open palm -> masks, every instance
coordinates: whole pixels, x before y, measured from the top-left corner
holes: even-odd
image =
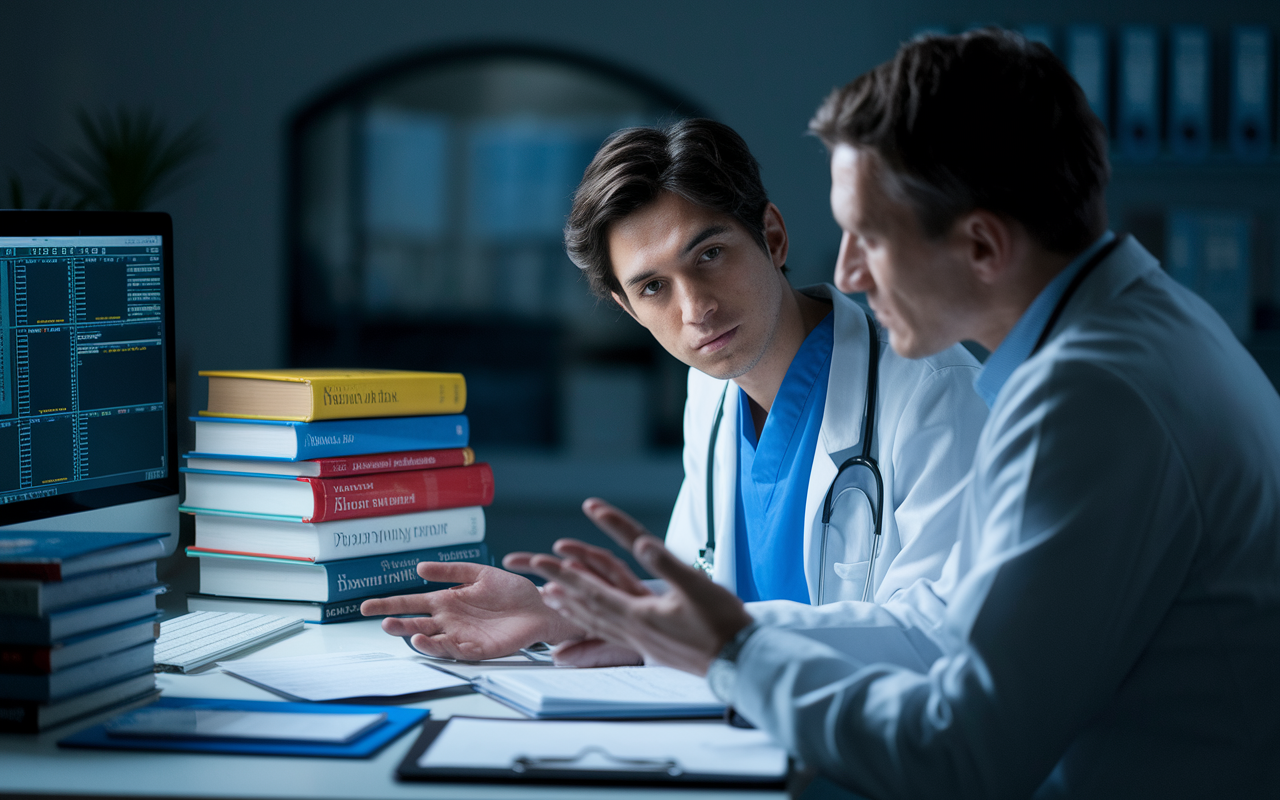
[[[508,655],[538,641],[557,642],[581,635],[576,627],[544,604],[537,587],[526,578],[498,568],[468,563],[421,562],[417,573],[427,581],[459,584],[448,589],[419,594],[366,600],[361,609],[365,615],[403,614],[424,615],[412,617],[391,617],[382,621],[383,631],[396,636],[411,636],[413,646],[427,655],[465,660],[480,660]]]

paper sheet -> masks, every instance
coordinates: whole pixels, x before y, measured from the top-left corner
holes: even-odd
[[[418,761],[420,767],[460,767],[506,769],[519,759],[550,768],[632,771],[652,769],[665,772],[672,763],[679,772],[768,777],[785,774],[788,755],[762,731],[735,728],[719,723],[590,722],[570,721],[514,721],[454,717]]]
[[[321,701],[365,697],[390,697],[468,685],[467,681],[431,668],[419,660],[402,658],[379,652],[333,653],[285,658],[241,660],[217,664],[226,672],[285,696],[308,701]]]
[[[490,672],[480,678],[477,685],[490,692],[537,712],[558,713],[591,712],[609,710],[627,711],[701,709],[717,713],[725,706],[712,692],[704,679],[667,667],[613,667],[607,668],[572,670],[551,669]]]

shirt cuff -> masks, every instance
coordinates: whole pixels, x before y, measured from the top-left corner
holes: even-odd
[[[731,704],[737,676],[737,658],[751,636],[762,627],[758,621],[754,620],[739,631],[732,640],[725,645],[708,669],[707,680],[712,692],[721,700],[727,704]]]

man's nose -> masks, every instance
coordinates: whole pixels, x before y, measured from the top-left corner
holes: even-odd
[[[716,309],[717,303],[713,292],[691,280],[680,287],[682,320],[685,324],[696,325],[704,324]]]
[[[846,293],[865,292],[874,285],[867,267],[865,256],[857,237],[847,232],[843,232],[835,266],[834,282],[839,290]]]

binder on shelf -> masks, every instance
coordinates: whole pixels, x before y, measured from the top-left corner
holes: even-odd
[[[1081,88],[1091,108],[1106,127],[1110,128],[1110,59],[1106,32],[1100,25],[1072,25],[1067,28],[1065,38],[1066,66]]]
[[[1219,313],[1237,337],[1247,341],[1252,328],[1251,258],[1252,218],[1247,212],[1175,210],[1170,212],[1168,221],[1167,266],[1173,278],[1197,293]]]
[[[718,722],[702,724],[680,723],[551,721],[492,719],[455,716],[446,721],[426,721],[422,733],[396,771],[397,777],[407,780],[613,784],[761,788],[783,787],[791,767],[785,750],[772,742],[764,731],[732,727]]]
[[[1211,45],[1208,31],[1203,26],[1172,26],[1170,33],[1167,134],[1171,153],[1181,161],[1201,161],[1209,154],[1211,140],[1211,103],[1210,99],[1211,73]]]
[[[1270,30],[1261,26],[1237,26],[1232,30],[1231,65],[1231,94],[1229,128],[1229,138],[1233,151],[1238,158],[1249,160],[1263,160],[1271,153],[1271,52],[1272,48]]]
[[[1128,157],[1139,160],[1151,160],[1158,154],[1160,145],[1160,124],[1159,107],[1160,85],[1160,48],[1158,31],[1151,25],[1132,25],[1121,28],[1119,48],[1118,103],[1116,133],[1121,152]]]

